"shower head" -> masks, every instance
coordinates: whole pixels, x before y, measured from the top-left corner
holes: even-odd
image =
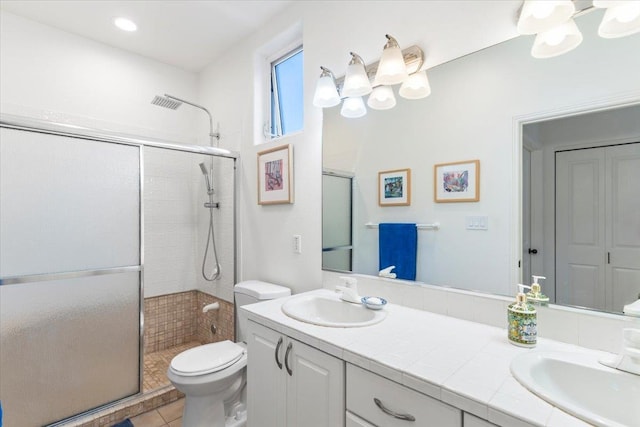
[[[156,95],[151,102],[153,104],[162,107],[170,109],[175,110],[181,106],[183,102],[173,99],[171,99],[165,96],[162,96]]]
[[[174,96],[172,95],[166,94],[163,96],[156,95],[151,102],[152,104],[171,109],[175,110],[183,104],[187,104],[202,110],[208,115],[209,119],[209,125],[210,129],[209,131],[210,143],[213,148],[214,144],[214,139],[219,141],[220,137],[219,132],[213,132],[213,121],[212,116],[208,109],[201,105]]]
[[[203,162],[199,164],[199,165],[203,174],[205,177],[206,182],[207,192],[210,196],[214,194],[214,190],[211,184],[211,182],[209,176],[209,172],[204,162]]]

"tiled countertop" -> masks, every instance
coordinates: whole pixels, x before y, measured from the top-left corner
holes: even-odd
[[[339,358],[499,425],[513,427],[530,425],[556,427],[588,426],[588,424],[547,403],[527,390],[510,374],[511,359],[520,354],[533,351],[552,351],[575,352],[592,355],[595,361],[606,353],[541,338],[534,349],[519,348],[510,344],[503,329],[392,304],[386,305],[387,317],[381,323],[363,328],[332,328],[313,325],[294,320],[283,313],[280,306],[288,299],[279,299],[241,307],[241,315]],[[323,288],[307,293],[336,296],[334,292]]]

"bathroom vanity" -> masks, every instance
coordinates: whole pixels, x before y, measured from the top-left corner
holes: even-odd
[[[495,425],[510,426],[584,426],[588,424],[551,405],[530,392],[511,376],[510,367],[512,359],[521,354],[536,351],[570,352],[597,359],[607,353],[542,338],[535,349],[518,348],[508,343],[504,329],[391,304],[386,307],[387,317],[381,322],[368,327],[336,328],[314,325],[293,319],[283,314],[282,307],[287,298],[242,307],[239,314],[248,322],[248,424],[257,419],[262,427],[279,426],[392,426],[485,427]],[[335,295],[331,290],[321,289],[304,294]]]

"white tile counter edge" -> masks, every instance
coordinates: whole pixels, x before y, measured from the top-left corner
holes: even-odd
[[[505,329],[392,304],[387,305],[388,316],[382,323],[362,328],[334,328],[318,326],[298,321],[286,316],[281,309],[283,302],[299,295],[240,307],[239,315],[268,327],[334,356],[499,425],[520,426],[585,426],[589,425],[540,399],[522,386],[512,377],[509,368],[512,359],[519,354],[532,351],[559,351],[584,353],[598,358],[608,353],[542,338],[535,349],[525,349],[508,344]],[[334,292],[323,288],[305,293],[336,296]]]

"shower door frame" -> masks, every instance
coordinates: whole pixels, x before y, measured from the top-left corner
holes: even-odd
[[[238,271],[237,252],[237,224],[238,220],[237,209],[237,185],[239,169],[237,164],[240,157],[239,152],[214,147],[186,145],[149,138],[109,132],[68,124],[6,114],[0,114],[0,128],[4,128],[74,138],[82,140],[133,146],[138,146],[139,152],[139,266],[129,266],[57,273],[50,273],[0,278],[0,286],[12,284],[31,283],[48,280],[75,278],[135,271],[139,271],[139,376],[138,393],[111,402],[53,423],[49,426],[62,425],[79,418],[94,414],[132,399],[144,394],[143,387],[144,365],[144,147],[150,147],[196,154],[200,154],[233,159],[233,206],[233,259],[234,263],[233,276],[233,283],[237,283]]]

